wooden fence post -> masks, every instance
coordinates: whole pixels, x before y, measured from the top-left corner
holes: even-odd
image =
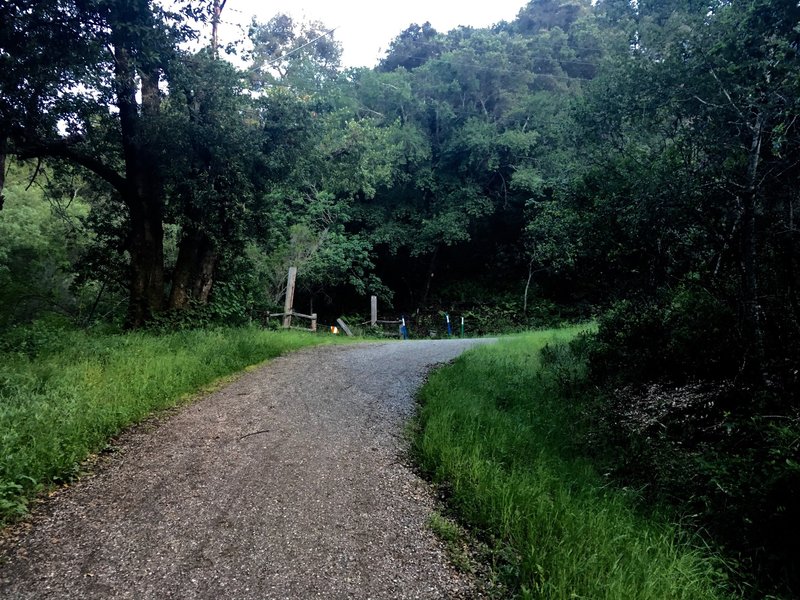
[[[297,271],[297,267],[290,267],[288,273],[287,288],[285,302],[283,327],[288,329],[291,325],[295,287]]]
[[[317,330],[317,313],[312,313],[311,316],[311,326],[310,328],[312,332],[316,332]]]
[[[345,322],[340,318],[339,317],[336,321],[340,328],[344,331],[347,336],[352,337],[353,335],[351,331]]]
[[[370,323],[371,327],[375,327],[377,324],[377,296],[373,295],[371,298],[371,314]]]

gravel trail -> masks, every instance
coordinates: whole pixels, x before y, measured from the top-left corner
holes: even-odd
[[[402,425],[414,410],[413,394],[432,365],[447,361],[481,340],[444,340],[313,348],[276,359],[175,414],[156,427],[136,429],[125,435],[107,465],[43,505],[19,540],[7,544],[5,560],[0,556],[0,597],[27,599],[107,598],[310,599],[421,599],[481,597],[473,582],[450,567],[440,543],[425,526],[434,502],[429,487],[403,463]]]

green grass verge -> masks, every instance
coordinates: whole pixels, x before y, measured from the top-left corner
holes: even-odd
[[[470,351],[451,365],[434,373],[422,390],[420,416],[414,428],[414,453],[422,469],[447,491],[449,508],[467,525],[489,540],[505,583],[522,598],[574,599],[706,599],[727,597],[723,562],[677,527],[655,517],[645,518],[634,507],[635,494],[612,487],[580,453],[581,407],[559,397],[558,369],[580,370],[580,364],[543,368],[539,352],[546,344],[571,339],[578,328],[534,333]]]
[[[82,461],[105,446],[109,438],[156,411],[172,407],[186,400],[203,387],[244,368],[301,347],[334,341],[334,337],[293,332],[271,332],[253,328],[222,328],[165,334],[137,333],[106,335],[67,331],[46,339],[34,355],[9,351],[0,353],[0,524],[25,514],[28,502],[43,488],[72,479],[78,474]]]

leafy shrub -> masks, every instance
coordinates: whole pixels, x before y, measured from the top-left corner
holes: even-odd
[[[560,391],[565,397],[573,399],[580,393],[585,392],[586,383],[587,365],[584,354],[580,351],[582,340],[587,339],[588,333],[582,332],[569,344],[565,343],[547,344],[542,348],[540,358],[543,371],[552,378]]]
[[[735,312],[702,289],[688,286],[661,295],[657,300],[620,302],[599,319],[599,332],[572,343],[572,350],[588,359],[589,382],[596,387],[586,406],[591,418],[587,449],[605,466],[604,470],[624,485],[639,488],[653,506],[667,507],[711,534],[753,576],[753,598],[768,593],[795,595],[800,592],[800,578],[793,567],[800,558],[800,507],[789,500],[800,493],[800,416],[786,379],[773,374],[762,380],[752,380],[739,371],[746,351],[734,324]],[[567,379],[562,385],[565,394],[574,392],[574,384]]]
[[[739,337],[736,316],[733,310],[702,287],[681,287],[667,297],[664,310],[664,327],[668,335],[664,351],[667,367],[677,381],[695,378],[718,379],[730,377],[736,373],[742,353],[742,343]]]
[[[592,380],[597,382],[634,380],[638,381],[647,380],[648,376],[658,372],[661,365],[660,348],[664,347],[665,333],[660,313],[653,303],[637,303],[627,299],[616,303],[598,319],[598,331],[586,346]]]
[[[800,579],[793,567],[800,558],[800,509],[793,501],[800,493],[800,414],[759,415],[760,401],[752,390],[735,386],[732,382],[673,385],[656,384],[604,390],[589,407],[591,418],[591,433],[587,440],[589,449],[620,484],[641,489],[651,505],[669,509],[711,534],[748,571],[757,583],[752,595],[759,598],[766,591],[796,594],[800,588]]]
[[[599,320],[599,331],[587,344],[592,379],[597,382],[641,382],[664,381],[680,384],[699,379],[724,379],[735,375],[738,366],[737,357],[741,355],[741,342],[738,337],[734,314],[728,307],[704,290],[685,287],[662,294],[658,299],[638,300],[624,300],[613,305]]]
[[[251,314],[246,297],[232,284],[224,282],[218,282],[214,284],[213,294],[208,304],[193,302],[187,307],[182,309],[163,312],[155,316],[148,325],[152,330],[164,332],[186,330],[219,326],[241,326],[250,324]]]
[[[51,314],[40,318],[28,324],[13,325],[0,333],[0,353],[16,353],[23,354],[31,358],[35,357],[43,352],[57,352],[65,348],[69,338],[65,336],[65,332],[71,330],[72,326],[65,317]]]

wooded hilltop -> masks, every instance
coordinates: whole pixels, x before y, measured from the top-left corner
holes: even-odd
[[[165,330],[261,322],[268,311],[281,311],[288,267],[298,267],[296,306],[327,321],[368,312],[370,295],[378,295],[382,313],[408,316],[413,334],[424,336],[444,312],[465,317],[472,333],[499,333],[596,318],[600,328],[561,349],[586,368],[563,381],[570,394],[591,397],[592,434],[585,445],[614,481],[641,489],[644,505],[672,511],[724,552],[737,572],[730,589],[749,597],[796,597],[800,590],[800,406],[800,129],[800,8],[795,0],[598,0],[531,0],[510,23],[440,32],[428,24],[412,24],[395,39],[376,68],[345,69],[340,65],[341,47],[323,23],[299,23],[284,14],[250,26],[248,42],[199,46],[199,31],[218,22],[224,2],[179,0],[166,7],[149,0],[5,0],[0,6],[0,351],[36,353],[36,336],[58,326]]]

